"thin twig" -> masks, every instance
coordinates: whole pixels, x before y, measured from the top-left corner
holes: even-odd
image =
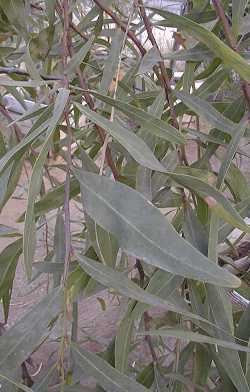
[[[158,77],[159,78],[164,89],[167,101],[169,105],[170,112],[173,125],[176,129],[179,129],[179,125],[177,117],[174,106],[174,102],[172,98],[171,91],[171,87],[170,80],[166,71],[164,62],[162,54],[153,33],[151,23],[147,15],[144,7],[143,0],[137,0],[140,14],[145,26],[148,36],[148,38],[153,46],[157,49],[161,59],[158,63],[161,73]],[[184,164],[188,166],[188,162],[186,157],[185,148],[182,144],[178,150],[180,163],[184,162]],[[155,66],[153,68],[156,74],[159,75]]]
[[[212,0],[215,10],[219,19],[221,20],[225,36],[230,46],[234,51],[239,53],[239,50],[237,45],[237,41],[232,31],[227,18],[223,7],[220,1],[221,0]],[[241,88],[245,97],[248,106],[249,114],[249,120],[250,118],[250,86],[247,81],[243,80],[241,80]]]
[[[152,341],[152,337],[149,335],[145,335],[145,340],[147,343],[154,363],[157,363],[158,360],[157,355],[155,351],[154,346]],[[136,262],[135,267],[137,268],[139,275],[140,283],[140,287],[143,288],[144,287],[145,279],[145,275],[143,267],[139,259],[136,259]],[[150,329],[150,323],[151,319],[149,314],[146,310],[143,315],[145,331],[149,331]]]
[[[116,73],[114,90],[113,95],[113,99],[116,99],[116,96],[117,92],[120,73],[122,61],[122,55],[126,42],[128,34],[134,11],[135,7],[134,2],[133,0],[132,8],[128,19],[126,30],[124,35],[122,44],[119,56],[118,64]],[[107,134],[104,141],[102,149],[102,157],[100,167],[100,174],[101,176],[103,172],[106,153],[107,147],[108,149],[108,144],[110,139],[110,135]],[[111,111],[110,121],[113,122],[115,114],[115,110],[114,106],[112,106]]]
[[[104,3],[99,0],[93,0],[96,5],[108,14],[115,23],[116,24],[125,32],[126,32],[127,25],[120,20],[117,16],[117,15],[113,13],[110,9],[111,8],[106,7]],[[145,55],[147,51],[146,50],[143,46],[140,41],[132,31],[128,31],[127,35],[134,43],[139,50],[142,56],[144,56]]]
[[[13,67],[0,67],[0,74],[7,74],[5,75],[15,74],[17,75],[30,77],[30,74],[26,71],[19,68]],[[62,78],[55,76],[51,76],[47,75],[45,76],[41,75],[41,78],[44,80],[62,80]]]
[[[95,111],[95,105],[94,101],[88,91],[88,88],[87,83],[81,71],[80,67],[77,67],[76,71],[78,76],[79,80],[80,87],[84,90],[83,93],[84,98],[87,104],[91,110]],[[107,161],[107,163],[111,170],[113,175],[114,179],[117,180],[119,176],[119,173],[113,160],[110,148],[107,145],[105,157]],[[105,142],[105,132],[102,128],[95,124],[95,128],[101,140],[102,144],[106,143]],[[56,10],[63,24],[63,18],[61,6],[57,2],[56,6]],[[69,41],[68,44],[68,51],[71,58],[74,55],[72,46]],[[69,26],[71,25],[71,21],[69,21]]]

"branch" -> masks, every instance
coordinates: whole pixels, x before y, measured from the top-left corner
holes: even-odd
[[[20,68],[12,67],[0,67],[0,74],[7,74],[7,75],[11,74],[15,74],[17,75],[30,77],[30,75],[27,71],[19,69]],[[54,76],[45,76],[41,75],[41,78],[44,80],[62,80],[62,78]]]
[[[165,90],[166,98],[169,104],[173,124],[178,130],[178,122],[176,114],[174,109],[174,105],[171,94],[171,87],[169,78],[164,65],[163,57],[158,45],[153,33],[151,23],[147,15],[144,7],[143,0],[138,0],[139,11],[145,26],[148,36],[148,38],[153,46],[156,47],[159,53],[162,60],[158,62],[161,72],[161,81],[163,86]]]
[[[84,90],[83,93],[84,98],[87,104],[91,110],[95,111],[95,104],[93,99],[87,90],[88,90],[87,82],[86,81],[81,71],[80,67],[78,67],[76,71],[78,76],[79,80],[80,87]],[[105,157],[107,162],[107,163],[111,170],[115,180],[117,180],[119,176],[119,173],[113,160],[110,148],[107,145]],[[101,140],[102,144],[104,144],[106,135],[104,130],[100,127],[95,124],[95,128]],[[62,20],[63,23],[63,12],[58,2],[56,5],[56,10],[59,16]],[[74,53],[71,45],[68,45],[68,50],[71,58],[73,57]],[[71,23],[69,20],[69,24],[71,27]]]
[[[110,9],[103,4],[101,4],[100,0],[93,0],[96,5],[108,14],[115,23],[121,28],[123,32],[126,32],[127,26],[127,25],[120,20]],[[132,31],[128,31],[127,34],[128,37],[132,40],[139,50],[142,56],[146,55],[146,51],[140,41]]]
[[[230,46],[234,51],[239,53],[239,51],[237,45],[237,41],[234,35],[233,34],[227,18],[223,7],[220,1],[221,0],[212,0],[216,13],[219,19],[221,20],[224,32],[227,40]],[[249,113],[249,117],[250,115],[250,86],[245,80],[241,80],[241,88],[247,102]]]

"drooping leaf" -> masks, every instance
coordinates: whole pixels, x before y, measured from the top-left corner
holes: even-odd
[[[94,96],[100,100],[116,108],[143,127],[143,129],[164,139],[174,143],[184,143],[184,138],[180,132],[175,128],[169,124],[148,113],[141,109],[122,101],[116,100],[110,97],[106,96],[94,91],[90,91]]]
[[[199,343],[206,343],[214,345],[218,345],[227,348],[238,351],[249,352],[250,348],[243,345],[239,343],[235,343],[228,341],[221,340],[216,338],[204,335],[197,332],[193,332],[189,330],[184,330],[173,328],[164,328],[154,331],[150,330],[150,331],[139,332],[139,334],[147,334],[151,336],[164,336],[173,337],[187,341],[191,341]]]
[[[11,377],[15,369],[20,366],[23,361],[29,356],[34,349],[49,332],[48,328],[50,323],[61,311],[62,291],[57,289],[56,291],[52,292],[43,298],[40,303],[35,305],[31,311],[27,314],[4,334],[0,338],[1,359],[0,360],[0,371],[3,375]]]
[[[116,236],[120,246],[127,251],[137,257],[142,258],[149,263],[162,269],[194,279],[209,281],[214,284],[219,284],[231,287],[238,284],[238,279],[223,271],[219,267],[212,263],[178,235],[167,221],[157,209],[150,205],[139,193],[124,185],[116,183],[107,178],[102,177],[75,169],[74,173],[80,183],[83,195],[85,208],[88,214],[102,226]],[[107,213],[109,217],[108,221],[104,218]],[[165,238],[168,238],[168,243],[166,244]],[[119,197],[122,193],[123,198]]]
[[[27,276],[30,280],[32,272],[32,263],[35,251],[36,235],[36,231],[34,211],[35,198],[39,192],[41,184],[41,177],[43,168],[49,149],[53,134],[58,123],[61,117],[69,96],[69,90],[61,89],[56,100],[52,117],[50,124],[47,131],[47,137],[45,141],[37,159],[34,166],[31,178],[30,183],[28,195],[28,201],[26,213],[25,218],[25,222],[23,244],[25,267]]]
[[[137,300],[137,301],[145,303],[154,306],[161,306],[166,308],[175,312],[179,312],[187,316],[192,318],[197,316],[189,313],[185,308],[185,305],[183,308],[179,307],[170,301],[165,300],[152,294],[148,291],[145,291],[138,286],[133,282],[124,276],[121,272],[115,271],[111,268],[103,265],[91,259],[89,259],[84,256],[78,254],[77,257],[80,265],[91,277],[99,282],[105,286],[112,287],[122,294]]]
[[[127,149],[127,150],[136,161],[142,165],[150,168],[153,170],[164,171],[164,169],[154,156],[152,152],[143,140],[139,138],[136,134],[130,131],[121,125],[116,121],[110,121],[104,117],[93,111],[81,105],[76,104],[79,110],[88,118],[99,126],[103,128],[115,138],[121,145]]]
[[[92,375],[101,386],[107,390],[111,392],[128,392],[132,391],[137,392],[147,392],[148,390],[143,386],[134,380],[123,374],[114,368],[105,361],[96,355],[85,349],[79,347],[75,345],[72,345],[72,349],[74,358],[77,364],[82,371],[87,372]]]
[[[102,78],[100,82],[100,92],[104,94],[106,94],[108,91],[111,85],[112,81],[116,78],[116,74],[119,61],[120,57],[120,53],[122,48],[124,37],[124,33],[120,30],[118,30],[112,40],[109,55],[106,60],[104,66],[103,74]]]
[[[165,20],[156,23],[161,26],[176,27],[182,29],[193,37],[200,42],[204,43],[216,56],[221,59],[226,66],[231,68],[238,72],[241,77],[249,82],[250,82],[250,66],[239,54],[234,51],[229,47],[213,33],[204,27],[193,21],[183,16],[177,15],[170,12],[155,8],[150,9],[162,16]]]

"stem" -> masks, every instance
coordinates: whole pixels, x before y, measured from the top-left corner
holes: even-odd
[[[153,46],[156,47],[162,60],[158,62],[161,73],[160,76],[155,65],[153,68],[158,77],[161,82],[163,88],[164,88],[167,101],[169,105],[171,117],[173,125],[176,129],[179,129],[179,125],[177,117],[174,106],[174,102],[172,98],[171,91],[171,87],[170,80],[166,71],[164,62],[162,54],[153,33],[151,23],[147,15],[144,7],[143,0],[137,0],[138,2],[139,11],[148,35],[148,38]],[[179,157],[180,163],[184,162],[184,164],[188,166],[188,162],[186,156],[185,147],[181,145],[179,152]]]
[[[220,1],[221,0],[212,0],[215,10],[219,19],[221,20],[225,36],[229,44],[229,45],[234,51],[239,53],[239,50],[237,46],[237,41],[234,35],[233,34],[227,18],[223,7]],[[248,106],[249,114],[249,119],[250,117],[250,85],[245,80],[241,80],[241,88],[245,97]]]
[[[156,363],[158,361],[156,352],[155,352],[152,340],[152,337],[149,335],[145,335],[145,340],[148,345],[152,358],[153,362]],[[143,267],[140,260],[138,259],[136,259],[136,263],[135,265],[138,271],[140,280],[140,287],[142,288],[144,287],[145,275]],[[143,315],[144,321],[145,330],[148,331],[150,330],[150,321],[151,319],[148,312],[146,310]]]
[[[78,67],[76,71],[78,76],[79,80],[80,87],[84,90],[83,93],[84,98],[87,104],[91,110],[95,111],[95,105],[94,101],[88,91],[87,92],[88,88],[87,83],[81,71],[80,67]],[[119,173],[113,160],[110,148],[107,146],[105,154],[105,158],[109,167],[111,169],[114,179],[117,180],[119,176]],[[102,144],[104,144],[106,136],[105,135],[105,131],[100,127],[95,124],[95,128],[101,140]],[[63,13],[63,12],[59,4],[60,3],[57,3],[56,8],[56,10],[58,14],[61,19],[62,23],[64,22]],[[71,58],[72,58],[74,54],[71,42],[68,41],[68,51]],[[71,26],[71,22],[69,19],[68,26],[69,27]]]
[[[114,13],[99,0],[93,0],[96,5],[108,14],[115,23],[125,32],[126,32],[127,25],[120,20]],[[128,31],[127,36],[132,40],[139,50],[142,56],[144,56],[146,53],[147,52],[139,40],[136,36],[132,31]]]
[[[148,36],[148,38],[153,46],[156,47],[162,60],[158,62],[161,73],[160,79],[165,91],[167,101],[168,101],[170,109],[171,116],[172,118],[173,124],[178,130],[178,122],[176,114],[174,109],[174,105],[171,94],[171,87],[169,78],[164,65],[163,57],[158,45],[153,33],[151,23],[147,15],[144,7],[143,0],[138,0],[139,11],[145,26]]]

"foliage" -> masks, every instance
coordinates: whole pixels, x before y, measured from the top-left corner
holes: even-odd
[[[95,391],[235,391],[250,392],[249,359],[249,278],[246,267],[235,260],[237,245],[250,230],[245,220],[250,210],[250,190],[245,172],[238,167],[237,160],[249,138],[250,87],[249,42],[249,5],[247,0],[184,1],[179,15],[162,8],[145,7],[142,0],[121,3],[108,0],[79,1],[75,0],[26,0],[0,0],[0,114],[0,209],[8,208],[8,201],[17,193],[26,173],[28,179],[26,210],[14,219],[24,223],[23,232],[4,225],[0,225],[0,237],[14,239],[0,254],[0,297],[4,319],[0,326],[0,367],[1,391],[85,391],[84,378],[92,375],[97,383]],[[121,302],[120,319],[113,339],[104,352],[92,353],[79,338],[78,312],[84,308],[84,298],[92,297],[99,301],[99,312],[107,311],[101,290],[107,290]],[[28,285],[48,275],[48,293],[12,327],[5,326],[11,314],[10,305],[16,270],[20,258],[23,258]],[[29,373],[30,357],[43,343],[57,341],[57,363],[33,379]],[[174,49],[160,52],[156,37],[168,27],[174,29]],[[43,232],[46,236],[45,255],[38,253],[38,240]],[[236,227],[241,234],[234,244],[228,237]],[[174,71],[182,66],[182,75],[178,80]],[[168,343],[174,344],[174,352],[169,356]],[[234,298],[241,298],[241,306],[235,304]],[[141,362],[137,359],[142,351],[145,358]],[[53,233],[48,244],[48,233],[52,228]]]

